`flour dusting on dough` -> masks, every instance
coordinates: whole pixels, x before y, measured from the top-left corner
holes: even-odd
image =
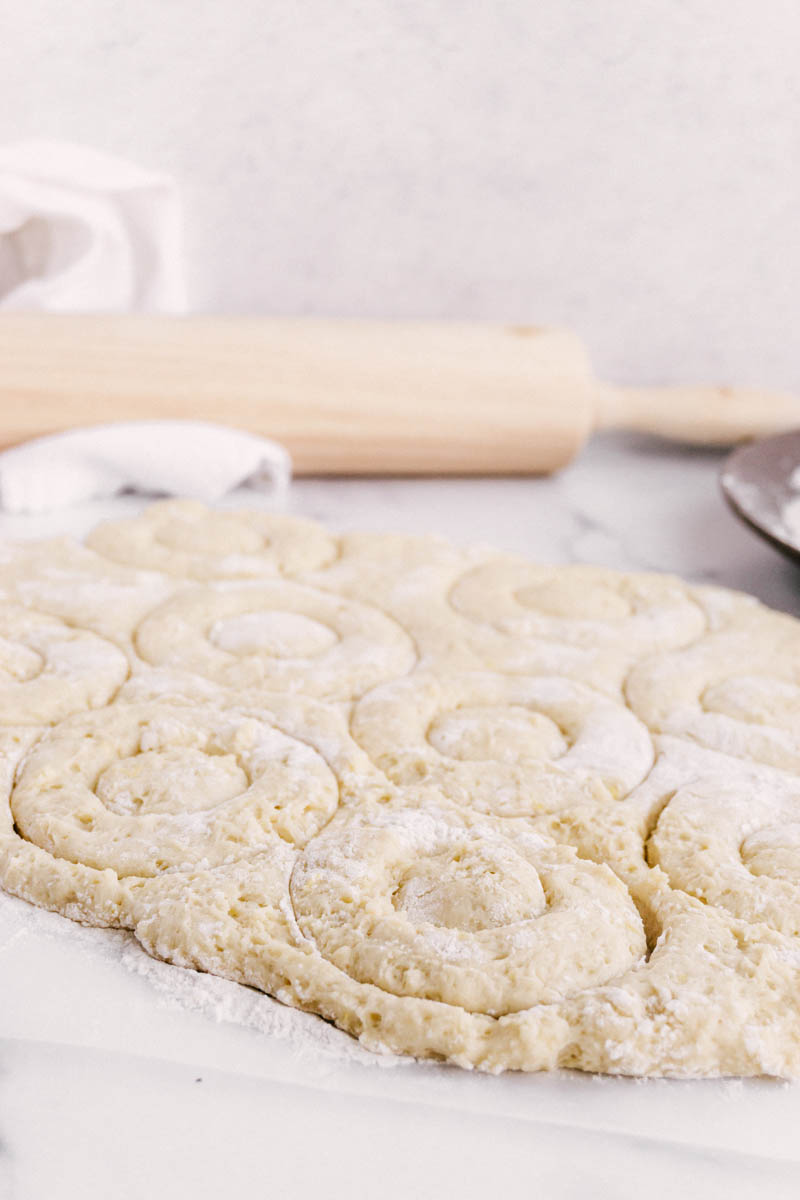
[[[672,577],[580,567],[545,567],[488,550],[459,550],[436,539],[333,534],[312,522],[245,512],[222,514],[179,500],[96,530],[89,550],[62,540],[5,549],[0,627],[0,881],[8,893],[100,930],[92,934],[172,1002],[286,1041],[299,1052],[383,1064],[430,1057],[485,1071],[574,1069],[639,1076],[800,1075],[800,623],[722,588],[694,588]]]

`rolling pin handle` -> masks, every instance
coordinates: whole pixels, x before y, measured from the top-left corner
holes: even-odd
[[[594,396],[596,428],[638,431],[685,443],[724,446],[800,427],[800,398],[782,393],[740,388],[683,386],[639,388],[598,385]]]

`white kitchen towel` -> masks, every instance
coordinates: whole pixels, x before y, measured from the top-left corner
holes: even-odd
[[[126,161],[80,145],[48,141],[28,141],[0,148],[0,309],[70,312],[117,312],[146,311],[172,313],[186,311],[186,297],[182,244],[182,216],[176,184],[169,176],[148,171]]]
[[[160,420],[114,423],[82,428],[36,439],[0,453],[0,508],[12,513],[41,513],[130,490],[159,495],[172,494],[213,502],[242,482],[268,493],[274,508],[283,506],[291,477],[291,458],[283,445],[237,429],[200,421]]]

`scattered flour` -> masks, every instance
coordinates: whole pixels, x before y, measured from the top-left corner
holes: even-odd
[[[299,1058],[312,1057],[371,1066],[387,1067],[413,1064],[412,1057],[372,1053],[347,1034],[316,1015],[292,1008],[255,989],[215,976],[154,959],[143,950],[131,933],[119,930],[81,926],[58,915],[32,906],[21,900],[0,894],[0,962],[6,949],[26,936],[54,938],[61,943],[67,938],[81,945],[87,954],[108,964],[115,964],[146,980],[154,989],[158,1006],[198,1012],[217,1022],[238,1025],[289,1044]]]
[[[414,1059],[390,1054],[375,1054],[365,1049],[352,1037],[316,1015],[292,1008],[255,989],[209,974],[175,966],[152,958],[142,950],[132,935],[127,935],[119,957],[125,967],[148,980],[158,992],[163,1003],[172,1008],[182,1008],[200,1012],[216,1021],[237,1024],[289,1043],[299,1056],[315,1055],[368,1065],[391,1066],[412,1063]]]

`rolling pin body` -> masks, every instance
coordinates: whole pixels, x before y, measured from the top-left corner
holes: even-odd
[[[278,439],[289,448],[298,473],[528,473],[554,470],[571,460],[593,428],[604,426],[640,428],[692,440],[728,442],[800,423],[800,405],[794,399],[718,389],[617,390],[595,383],[579,339],[560,329],[474,323],[390,322],[260,318],[21,315],[0,316],[0,443],[9,445],[43,434],[103,421],[179,417],[222,422]]]

